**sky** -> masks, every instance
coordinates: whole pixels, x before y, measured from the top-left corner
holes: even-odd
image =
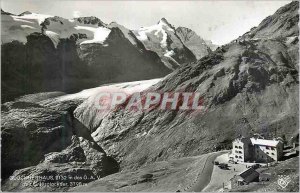
[[[89,1],[75,0],[1,0],[1,8],[5,11],[16,14],[19,14],[25,11],[30,11],[36,13],[47,14],[71,19],[72,18],[82,16],[96,16],[104,22],[109,23],[114,21],[130,29],[137,29],[143,26],[150,26],[156,24],[161,18],[165,17],[170,23],[176,27],[187,27],[193,30],[204,39],[210,40],[214,43],[220,45],[227,43],[248,31],[253,27],[258,25],[264,18],[272,14],[280,7],[292,1],[289,0],[275,1],[257,1],[250,0],[230,1],[226,0],[220,1],[164,1],[114,1],[92,0]]]

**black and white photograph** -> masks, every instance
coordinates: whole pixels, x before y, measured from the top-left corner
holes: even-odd
[[[1,0],[1,192],[299,192],[299,1],[281,0],[163,0]]]

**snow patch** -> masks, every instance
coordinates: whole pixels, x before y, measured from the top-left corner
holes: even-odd
[[[52,41],[55,47],[57,47],[57,46],[59,42],[59,38],[60,38],[59,34],[56,33],[52,31],[47,30],[46,32],[45,30],[45,33]]]
[[[95,27],[80,26],[76,26],[75,29],[80,30],[82,29],[93,32],[94,34],[94,36],[92,40],[86,40],[82,42],[81,43],[81,44],[94,43],[103,43],[107,38],[111,31],[110,29],[103,27],[93,28]]]
[[[176,54],[175,53],[173,50],[168,51],[167,49],[167,52],[163,55],[166,57],[170,59],[168,60],[174,61],[172,62],[178,66],[180,66],[180,64],[173,58],[171,57]],[[171,64],[167,63],[165,63],[166,66],[171,69],[175,70],[175,69]]]
[[[28,25],[21,25],[21,28],[26,28],[33,29],[37,29],[33,27]]]
[[[32,14],[26,14],[22,16],[11,16],[15,18],[15,19],[19,19],[30,20],[37,21],[39,25],[43,22],[44,22],[45,19],[50,17],[54,17],[50,15],[39,14],[35,13],[30,13]]]
[[[297,40],[295,39],[299,37],[297,36],[289,36],[291,37],[287,37],[286,40],[286,44],[290,44],[294,41]]]
[[[16,40],[22,43],[26,43],[27,41],[27,36],[32,33],[41,31],[41,26],[39,26],[38,21],[22,19],[21,16],[5,15],[1,15],[1,43],[8,43],[14,41],[12,40]]]
[[[173,50],[169,50],[171,51],[167,51],[164,55],[164,56],[169,57],[173,56],[175,53]]]
[[[72,100],[77,99],[86,99],[94,96],[101,92],[104,92],[108,90],[121,90],[126,93],[129,94],[131,94],[135,92],[140,92],[159,82],[161,80],[159,77],[158,79],[154,79],[138,81],[128,82],[114,84],[103,86],[98,87],[84,90],[80,92],[74,94],[70,94],[58,97],[57,99],[60,101]]]
[[[65,38],[70,38],[71,35],[76,34],[85,34],[86,37],[77,40],[77,43],[81,44],[92,43],[103,43],[109,35],[111,30],[107,28],[96,25],[84,24],[79,23],[73,19],[69,19],[59,18],[59,21],[49,20],[50,23],[44,33],[46,35],[51,39],[56,48],[60,39]],[[2,27],[1,32],[1,37],[2,43],[7,43],[16,40],[23,43],[27,43],[27,36],[35,32],[42,32],[40,24],[47,18],[53,17],[54,16],[32,13],[28,14],[25,14],[21,16],[9,15],[2,15],[1,20]]]
[[[173,29],[167,24],[161,20],[157,25],[155,25],[148,27],[141,27],[140,29],[136,30],[136,36],[140,41],[144,41],[148,40],[148,38],[147,34],[152,33],[159,38],[160,38],[160,34],[162,34],[162,39],[160,43],[163,48],[165,48],[167,45],[167,35],[166,30],[174,32],[174,29]]]
[[[30,21],[23,19],[18,18],[18,16],[10,16],[12,17],[14,21],[19,22],[21,22],[31,24],[35,24],[38,22],[32,21]]]
[[[40,24],[47,18],[52,16],[51,15],[47,15],[32,13],[28,14],[26,14],[21,16],[11,15],[1,15],[1,42],[3,43],[7,43],[16,40],[20,42],[25,43],[27,42],[27,36],[35,32],[41,32],[41,28]]]

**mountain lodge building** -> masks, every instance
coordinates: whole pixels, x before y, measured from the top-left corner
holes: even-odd
[[[272,139],[274,140],[268,140],[255,137],[249,138],[243,137],[241,138],[235,139],[232,143],[232,151],[230,157],[229,155],[230,160],[234,161],[235,162],[243,162],[252,161],[264,163],[275,161],[277,161],[281,159],[283,155],[283,142],[280,140]]]

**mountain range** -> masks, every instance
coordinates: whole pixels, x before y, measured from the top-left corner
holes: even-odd
[[[82,17],[71,19],[65,19],[60,17],[33,13],[27,11],[19,15],[15,15],[1,10],[1,20],[2,26],[1,30],[2,62],[2,101],[8,101],[24,94],[47,91],[62,91],[70,93],[97,86],[103,84],[163,77],[183,64],[195,61],[208,54],[211,50],[202,38],[190,29],[180,27],[176,29],[164,17],[155,25],[148,27],[144,27],[137,30],[130,30],[115,22],[106,24],[96,17]]]

